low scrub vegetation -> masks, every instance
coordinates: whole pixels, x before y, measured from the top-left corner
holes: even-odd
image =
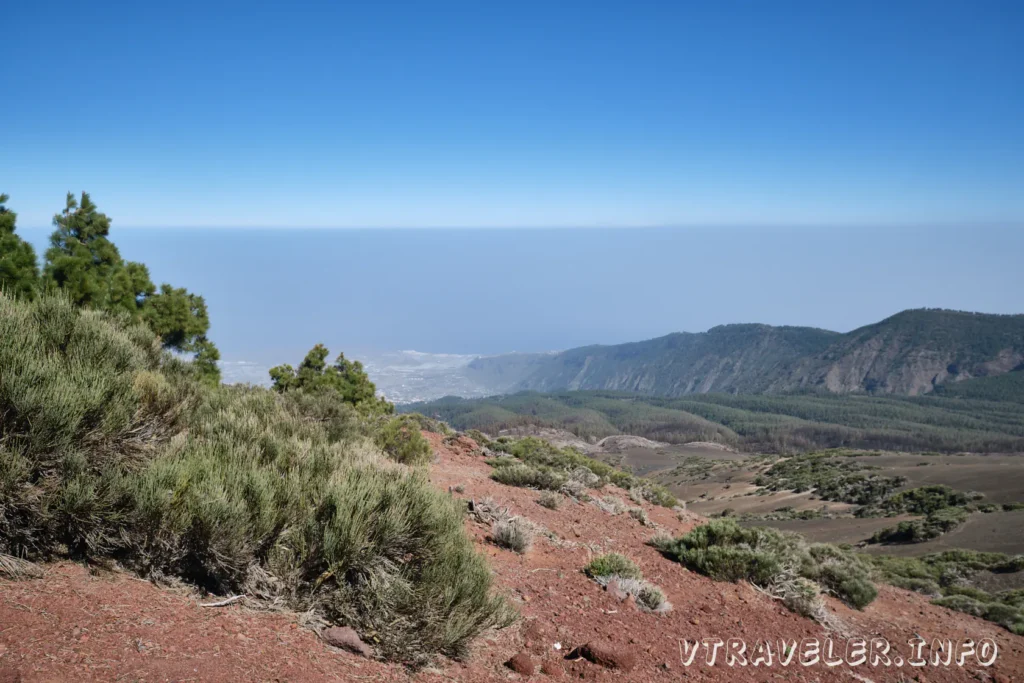
[[[578,391],[543,394],[528,392],[507,396],[478,399],[447,398],[407,408],[439,416],[459,429],[478,428],[494,433],[502,429],[527,425],[565,429],[584,439],[629,434],[675,444],[697,441],[715,441],[748,451],[790,454],[840,448],[949,452],[1024,452],[1024,372],[1012,372],[999,377],[948,384],[934,395],[911,397],[817,393],[747,395],[741,394],[695,394],[674,399],[608,391]],[[991,381],[1002,389],[990,396],[984,392],[958,393],[958,398],[943,398],[943,394]]]
[[[492,538],[495,544],[501,547],[509,549],[520,554],[525,554],[532,546],[534,535],[533,527],[527,520],[521,517],[509,517],[495,522],[492,529]]]
[[[913,558],[882,556],[869,556],[878,574],[890,584],[930,596],[935,604],[974,615],[999,624],[1018,635],[1024,635],[1024,590],[1007,590],[991,593],[973,584],[978,577],[986,573],[1015,573],[1024,571],[1024,555],[1010,556],[998,553],[986,553],[964,550],[954,550]]]
[[[896,491],[905,483],[905,478],[883,476],[875,473],[875,468],[835,453],[825,452],[795,456],[776,463],[755,479],[755,484],[771,491],[793,490],[798,493],[813,490],[823,500],[849,503],[864,506],[877,504]]]
[[[501,458],[491,461],[495,468],[491,475],[492,479],[500,483],[511,486],[556,491],[562,488],[566,481],[565,476],[547,468],[539,468],[518,462],[511,458]]]
[[[875,533],[870,539],[869,543],[896,544],[924,542],[935,538],[956,528],[968,519],[969,513],[966,509],[957,507],[948,507],[939,509],[929,513],[922,519],[901,522],[895,526],[886,528]]]
[[[827,544],[809,544],[799,535],[762,527],[744,528],[731,518],[713,520],[676,539],[666,539],[663,535],[651,540],[662,553],[701,573],[720,581],[746,580],[783,598],[795,590],[806,592],[804,583],[793,584],[798,577],[811,581],[853,607],[861,609],[875,599],[877,592],[871,580],[870,567],[852,552]]]
[[[519,439],[501,438],[491,443],[491,449],[515,458],[510,463],[507,458],[495,458],[489,461],[498,468],[492,477],[499,481],[511,485],[556,490],[567,486],[566,493],[578,498],[582,496],[584,488],[599,488],[608,483],[633,491],[647,501],[670,508],[678,504],[674,496],[662,486],[635,476],[601,461],[588,457],[569,447],[559,448],[537,437],[526,437]],[[528,466],[533,472],[520,468],[513,474],[502,474],[500,469],[513,466],[513,462]],[[514,483],[517,479],[525,483]]]
[[[66,556],[96,561],[112,558],[146,576],[175,575],[215,592],[241,592],[317,613],[375,638],[381,656],[416,663],[437,652],[459,657],[475,634],[511,619],[508,606],[491,592],[491,572],[464,532],[461,503],[433,489],[422,470],[402,463],[422,461],[399,448],[389,456],[376,444],[385,406],[370,392],[356,391],[351,401],[335,387],[290,387],[280,392],[252,387],[209,387],[194,366],[170,356],[150,329],[127,318],[77,308],[66,300],[45,295],[18,302],[0,292],[0,553],[32,559]]]
[[[537,501],[540,506],[553,510],[557,510],[561,503],[562,499],[561,495],[553,491],[543,491],[540,495]]]
[[[594,558],[584,569],[585,574],[607,588],[613,584],[620,591],[633,597],[637,605],[641,610],[649,612],[665,612],[671,610],[672,606],[668,601],[662,589],[644,579],[641,571],[634,562],[625,556],[618,553],[611,553]]]
[[[624,555],[615,552],[595,557],[584,569],[585,573],[592,578],[615,576],[636,579],[642,578],[642,573],[638,566],[630,559]]]
[[[432,450],[428,442],[421,434],[419,421],[409,415],[401,415],[386,420],[376,433],[375,442],[385,453],[395,461],[409,465],[419,465],[428,463],[432,456]]]
[[[946,508],[967,506],[970,501],[981,499],[980,495],[970,495],[956,490],[944,485],[931,485],[905,490],[893,495],[881,502],[880,507],[883,512],[893,514],[904,512],[914,514],[930,514]]]

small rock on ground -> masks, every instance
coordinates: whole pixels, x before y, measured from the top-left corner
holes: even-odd
[[[349,627],[332,627],[324,630],[321,634],[323,641],[329,645],[343,649],[349,652],[369,658],[373,658],[373,650],[370,646],[363,642],[355,630]]]
[[[531,657],[526,651],[521,651],[506,662],[506,665],[515,672],[525,676],[533,675],[535,668]]]

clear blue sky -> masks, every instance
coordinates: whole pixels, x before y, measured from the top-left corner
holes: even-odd
[[[47,226],[67,190],[89,190],[119,228],[154,226],[611,226],[717,224],[835,226],[1019,223],[1024,215],[1024,2],[834,2],[422,2],[282,3],[150,2],[58,3],[36,0],[5,5],[0,53],[4,106],[0,107],[0,191],[7,192],[23,226]]]

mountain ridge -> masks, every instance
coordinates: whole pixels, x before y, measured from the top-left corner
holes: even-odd
[[[589,345],[551,354],[518,354],[513,363],[504,355],[473,360],[473,370],[483,375],[504,377],[506,391],[611,390],[670,397],[704,393],[780,393],[809,389],[840,393],[922,395],[942,385],[974,378],[998,376],[1024,364],[1024,316],[924,308],[901,311],[880,321],[843,333],[811,327],[740,323],[715,326],[703,333],[677,332],[648,340],[612,345]]]

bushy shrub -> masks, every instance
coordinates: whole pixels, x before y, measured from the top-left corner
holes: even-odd
[[[920,578],[902,578],[898,577],[889,581],[894,586],[932,597],[937,597],[941,595],[941,589],[938,583],[930,579]]]
[[[375,436],[375,442],[389,457],[398,462],[409,465],[421,465],[429,463],[432,456],[432,450],[429,443],[422,435],[420,431],[420,425],[416,419],[409,415],[400,415],[389,419],[380,427]]]
[[[982,617],[985,611],[985,605],[974,598],[962,595],[953,595],[939,598],[932,601],[934,604],[978,617]]]
[[[891,584],[937,597],[933,603],[993,621],[1018,634],[1024,632],[1024,590],[1008,590],[993,595],[978,586],[969,584],[974,574],[984,570],[995,572],[1002,568],[1012,572],[1021,570],[1016,561],[1021,556],[1011,557],[997,553],[988,553],[966,550],[952,550],[916,558],[901,558],[886,556],[868,556],[879,574]]]
[[[906,490],[893,495],[882,501],[880,508],[889,513],[904,512],[915,514],[929,514],[945,508],[966,506],[969,499],[966,494],[944,485],[931,485]]]
[[[533,467],[559,472],[570,482],[576,482],[573,488],[577,489],[582,486],[598,488],[608,482],[626,489],[638,488],[646,500],[656,504],[671,507],[677,504],[675,497],[662,486],[655,483],[640,479],[631,474],[598,460],[586,456],[570,447],[560,448],[536,437],[525,437],[517,440],[501,437],[490,445],[493,449],[506,453]]]
[[[552,471],[533,467],[518,462],[514,462],[508,465],[496,467],[490,476],[493,480],[506,485],[526,488],[543,489],[557,491],[566,483],[563,476]]]
[[[812,580],[851,606],[862,608],[878,594],[870,580],[870,567],[851,553],[827,544],[809,545],[798,535],[764,527],[743,527],[730,517],[713,520],[670,542],[659,539],[660,549],[663,553],[716,580],[729,581],[745,580],[765,588],[776,588],[785,585],[789,574]]]
[[[813,562],[805,564],[801,571],[802,575],[816,582],[851,606],[861,610],[877,597],[877,590],[872,581],[870,566],[853,553],[830,544],[811,544],[808,549]]]
[[[498,546],[512,550],[520,554],[526,553],[532,545],[533,539],[533,530],[528,521],[520,517],[512,517],[495,521],[492,530],[492,538]]]
[[[648,582],[644,581],[636,592],[634,596],[637,605],[642,611],[657,612],[664,612],[670,610],[671,606],[661,588]]]
[[[475,441],[480,447],[487,448],[491,447],[492,443],[489,437],[482,432],[476,429],[468,429],[465,434]]]
[[[633,597],[636,605],[641,611],[663,613],[673,609],[661,588],[643,579],[642,572],[629,558],[617,553],[612,553],[595,558],[584,568],[584,572],[601,585],[607,587],[614,583],[619,590]]]
[[[642,526],[647,526],[651,523],[646,512],[643,508],[639,507],[629,508],[629,515],[634,519],[638,521]]]
[[[969,514],[966,509],[958,507],[941,508],[929,513],[923,520],[914,520],[901,522],[894,527],[889,527],[876,532],[870,539],[870,543],[918,543],[933,539],[956,528],[968,518]]]
[[[818,584],[804,577],[795,577],[783,586],[783,604],[792,611],[803,616],[816,619],[820,617],[823,608]]]
[[[612,552],[595,558],[584,569],[585,573],[592,578],[612,576],[637,579],[642,578],[642,573],[635,563],[627,557],[621,554]]]
[[[464,531],[461,504],[432,488],[425,474],[391,461],[367,436],[372,430],[355,409],[331,409],[327,395],[311,396],[299,388],[279,394],[255,387],[202,387],[189,367],[162,352],[152,332],[45,296],[32,304],[16,304],[0,294],[0,551],[32,559],[66,553],[88,558],[112,557],[145,575],[176,575],[216,592],[234,591],[282,601],[297,610],[312,611],[375,637],[380,655],[413,662],[433,653],[463,655],[470,639],[486,627],[508,623],[508,605],[491,593],[491,573]]]
[[[552,491],[543,491],[540,495],[537,501],[540,506],[550,509],[555,510],[560,506],[562,498],[559,493]]]
[[[420,413],[412,412],[414,413],[406,413],[408,419],[416,424],[416,429],[446,436],[452,436],[457,433],[446,423],[440,420],[426,416]]]
[[[19,302],[0,292],[0,551],[17,556],[44,557],[63,548],[77,557],[104,551],[110,544],[108,525],[121,502],[121,478],[144,467],[161,440],[181,430],[183,416],[201,390],[190,379],[189,367],[164,353],[156,336],[145,326],[130,323],[127,316],[114,318],[94,310],[79,310],[63,297],[43,296],[32,302]]]

